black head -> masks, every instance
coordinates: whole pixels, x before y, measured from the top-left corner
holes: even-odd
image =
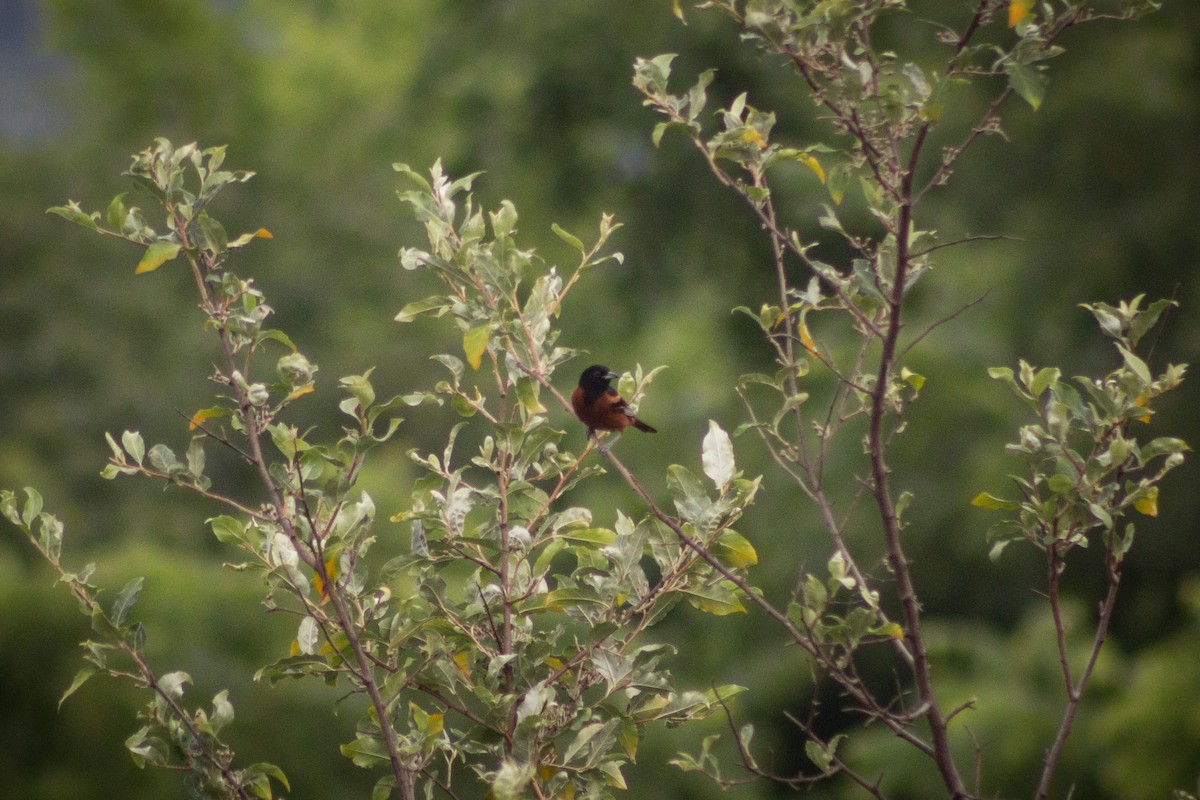
[[[583,371],[580,377],[578,385],[589,395],[593,397],[598,396],[608,389],[611,381],[620,377],[603,365],[592,365]]]

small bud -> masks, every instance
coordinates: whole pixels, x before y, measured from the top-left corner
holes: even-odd
[[[302,387],[311,383],[313,375],[317,369],[302,353],[293,353],[282,357],[277,361],[277,373],[281,381],[294,388]]]
[[[514,526],[508,532],[508,540],[510,548],[516,552],[524,552],[528,551],[532,540],[531,535],[527,528],[520,526]]]
[[[265,385],[261,383],[255,383],[249,385],[246,390],[247,401],[253,406],[259,407],[264,405],[269,401],[270,395],[269,391]]]

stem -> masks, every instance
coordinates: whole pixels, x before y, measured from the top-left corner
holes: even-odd
[[[948,724],[938,706],[932,683],[931,667],[920,627],[920,605],[900,536],[900,526],[892,496],[886,454],[887,436],[884,430],[884,421],[887,415],[887,399],[897,356],[897,345],[901,328],[905,280],[909,264],[909,239],[913,207],[912,189],[916,165],[930,127],[927,123],[918,131],[906,168],[901,188],[902,201],[898,214],[895,233],[897,248],[894,277],[888,307],[888,316],[871,403],[868,440],[872,492],[878,506],[887,552],[887,560],[897,584],[897,594],[903,609],[906,639],[913,657],[913,675],[922,712],[929,726],[934,760],[946,786],[956,800],[968,796],[953,759],[947,731]]]
[[[899,715],[881,707],[860,680],[815,643],[807,632],[797,627],[788,616],[770,603],[743,578],[730,570],[697,541],[683,530],[679,522],[662,511],[632,474],[610,451],[606,457],[630,486],[647,505],[651,514],[675,533],[682,544],[691,550],[739,589],[749,601],[782,626],[792,640],[817,660],[862,707],[863,711],[880,720],[898,736],[928,755],[935,756],[936,750],[907,729],[908,715]],[[956,794],[954,798],[966,798],[966,794]]]
[[[1067,703],[1059,729],[1046,755],[1043,770],[1035,795],[1035,800],[1047,800],[1055,772],[1067,739],[1070,735],[1079,704],[1105,641],[1115,605],[1121,577],[1118,558],[1110,551],[1106,555],[1106,568],[1108,589],[1102,602],[1091,649],[1077,681],[1072,684],[1066,658],[1063,627],[1058,611],[1058,585],[1056,556],[1051,556],[1051,604],[1058,636],[1067,693]]]
[[[506,447],[500,454],[500,463],[497,475],[499,497],[498,516],[501,550],[499,563],[502,606],[502,618],[499,644],[501,656],[511,656],[514,648],[513,640],[512,593],[510,565],[508,507],[507,500],[510,470],[509,452]],[[507,756],[512,754],[512,739],[518,720],[518,700],[510,704],[505,748]],[[513,663],[510,658],[502,668],[504,692],[510,695],[514,694],[516,682]]]
[[[403,800],[415,800],[415,772],[407,767],[401,759],[397,734],[389,719],[388,707],[374,678],[373,662],[365,652],[344,598],[314,545],[301,539],[289,516],[280,490],[270,473],[269,464],[264,454],[261,441],[263,431],[256,408],[251,404],[245,390],[231,379],[230,383],[244,424],[251,460],[267,493],[277,521],[303,561],[320,576],[335,609],[338,625],[346,635],[354,657],[358,681],[366,692],[374,709],[395,780],[395,786]],[[188,260],[192,267],[205,313],[213,318],[229,375],[236,371],[237,364],[234,346],[222,321],[216,318],[202,275],[207,265],[200,264],[195,257],[189,254]],[[171,217],[185,249],[189,249],[186,222],[172,209]]]
[[[133,662],[137,669],[137,674],[121,673],[135,680],[139,680],[163,701],[176,721],[186,729],[194,743],[194,749],[182,750],[183,757],[190,762],[198,758],[207,762],[217,769],[225,783],[239,800],[250,800],[254,796],[245,788],[244,783],[236,773],[230,770],[227,760],[208,748],[191,715],[179,705],[175,698],[161,687],[154,672],[141,653],[122,636],[118,636],[115,641],[123,653]],[[67,583],[71,591],[92,617],[100,616],[107,619],[107,615],[85,585],[78,582],[74,575],[69,575],[54,556],[42,547],[37,538],[30,533],[30,540],[59,576],[59,580]],[[110,674],[117,674],[110,669]]]

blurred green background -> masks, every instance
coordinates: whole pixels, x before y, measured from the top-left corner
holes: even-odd
[[[399,327],[391,318],[404,303],[432,293],[429,277],[401,271],[395,250],[423,239],[395,197],[394,160],[423,169],[439,156],[453,175],[485,170],[476,192],[488,208],[509,197],[521,211],[523,246],[536,246],[548,263],[571,264],[571,253],[549,230],[554,221],[590,240],[602,210],[626,224],[614,242],[627,259],[587,278],[565,305],[563,343],[619,370],[668,364],[641,410],[662,434],[622,440],[622,458],[660,490],[666,464],[695,464],[709,417],[732,429],[743,419],[730,385],[737,374],[769,358],[750,321],[728,309],[761,303],[773,291],[767,251],[748,212],[712,180],[680,138],[650,146],[653,118],[629,84],[633,58],[677,51],[679,80],[716,65],[715,103],[748,89],[751,103],[780,112],[779,136],[802,145],[824,135],[793,76],[759,64],[718,16],[690,11],[683,27],[664,0],[616,3],[592,0],[2,0],[0,35],[0,487],[38,486],[67,526],[70,562],[98,561],[104,586],[147,575],[141,606],[152,664],[194,675],[202,698],[227,685],[239,717],[232,737],[245,761],[271,760],[286,770],[297,798],[366,797],[375,777],[353,769],[336,751],[351,736],[356,709],[330,713],[338,694],[310,684],[253,685],[253,670],[283,653],[294,634],[288,621],[261,613],[257,584],[220,567],[225,556],[202,522],[214,508],[139,480],[101,481],[106,431],[139,428],[149,442],[186,443],[183,415],[208,404],[213,344],[204,334],[185,273],[169,268],[134,278],[137,252],[42,213],[70,197],[96,209],[130,186],[118,175],[153,136],[229,146],[227,165],[259,173],[251,183],[227,191],[215,212],[231,232],[267,227],[275,239],[253,243],[233,266],[263,289],[282,327],[321,368],[318,393],[303,402],[320,430],[337,431],[336,378],[373,366],[380,395],[424,387],[436,372],[427,355],[457,349],[456,337],[435,320]],[[1139,24],[1093,24],[1068,33],[1041,111],[1013,102],[1001,137],[982,140],[931,203],[924,224],[950,234],[1008,233],[1021,239],[947,250],[915,299],[914,320],[932,320],[986,293],[983,302],[926,339],[912,366],[930,378],[896,451],[897,487],[915,492],[908,538],[947,697],[978,699],[969,723],[983,748],[985,792],[1002,796],[1028,795],[1063,701],[1047,621],[1038,600],[1039,560],[1012,547],[998,566],[987,561],[984,534],[993,518],[967,504],[979,489],[1002,490],[1012,465],[1001,448],[1021,420],[1019,404],[986,377],[986,367],[1025,359],[1072,373],[1109,369],[1114,357],[1077,303],[1147,294],[1181,301],[1154,351],[1154,363],[1195,362],[1200,344],[1200,4],[1177,0]],[[1140,800],[1195,786],[1200,764],[1200,500],[1194,464],[1169,479],[1157,519],[1141,521],[1112,635],[1063,762],[1061,787],[1082,798]],[[184,797],[176,776],[137,771],[123,750],[141,698],[109,682],[93,681],[55,713],[56,702],[77,668],[87,622],[11,528],[0,543],[0,796],[33,800]],[[804,663],[759,616],[713,619],[681,610],[661,632],[681,650],[671,668],[694,688],[733,681],[752,688],[735,709],[780,771],[802,764],[802,740],[782,713],[806,714],[813,689]],[[799,493],[773,477],[741,529],[760,551],[756,579],[774,598],[786,597],[801,564],[820,567],[828,548]],[[665,767],[666,758],[724,723],[652,732],[628,775],[632,797],[697,798],[720,795],[709,781]],[[421,408],[363,478],[384,519],[405,504],[410,448],[439,446],[453,412]],[[895,779],[893,798],[931,797],[929,767],[874,730],[856,746],[859,758]],[[1187,383],[1155,419],[1154,430],[1199,442],[1196,385]],[[824,191],[799,171],[784,190],[794,221],[813,230]],[[605,479],[583,494],[602,522],[637,505],[621,483]],[[1102,573],[1084,558],[1069,583],[1085,635]],[[747,472],[769,469],[756,441],[743,439],[738,453]],[[730,790],[738,799],[784,796],[782,789],[761,783]],[[965,20],[969,7],[937,1],[914,9]],[[381,547],[407,547],[407,531],[381,521]],[[856,796],[837,781],[809,796]],[[838,697],[820,686],[819,692],[835,726]]]

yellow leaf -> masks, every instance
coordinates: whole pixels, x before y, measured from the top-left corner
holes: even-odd
[[[1145,407],[1149,401],[1149,397],[1147,393],[1143,393],[1135,399],[1134,404],[1139,407]],[[1136,418],[1140,422],[1145,423],[1149,423],[1151,419],[1149,413]]]
[[[318,595],[322,598],[320,603],[323,605],[330,599],[324,582],[319,571],[313,576],[313,586]],[[336,581],[338,576],[336,558],[330,558],[325,561],[325,573],[331,581]]]
[[[229,242],[228,247],[231,249],[236,249],[242,247],[251,241],[256,238],[273,239],[271,232],[265,228],[260,228],[251,233],[246,233],[241,235],[233,241]]]
[[[1008,28],[1014,28],[1028,17],[1034,4],[1033,0],[1010,0],[1008,19]]]
[[[1014,508],[1018,505],[1011,501],[1004,500],[984,491],[975,496],[970,502],[971,505],[982,509],[991,510],[1010,509]]]
[[[469,677],[468,663],[470,655],[468,651],[460,651],[453,656],[453,660],[460,675],[465,678]]]
[[[291,644],[289,651],[289,656],[294,657],[300,654],[300,648],[298,640],[294,639]]]
[[[479,369],[482,362],[482,356],[486,349],[489,337],[490,327],[487,323],[469,328],[463,335],[463,348],[468,362],[473,369]]]
[[[798,325],[798,332],[801,343],[810,354],[817,355],[815,344],[807,325],[806,321],[807,309],[801,313]]]
[[[174,259],[178,254],[181,248],[180,244],[176,243],[159,241],[149,245],[135,270],[135,274],[141,274],[153,271],[167,261]]]
[[[686,24],[683,11],[678,0],[672,0],[672,13],[682,22]]]
[[[919,392],[923,386],[926,380],[923,375],[910,371],[906,367],[901,369],[900,375],[901,379],[910,385],[914,390]]]
[[[227,409],[220,407],[212,407],[199,410],[189,419],[188,430],[192,431],[201,426],[206,420],[216,417],[221,417],[225,416],[229,413]]]
[[[292,392],[284,399],[283,403],[286,404],[302,396],[313,392],[315,389],[314,385],[310,383],[297,389]]]
[[[1147,516],[1156,517],[1158,513],[1157,503],[1158,493],[1158,487],[1154,486],[1146,490],[1134,503],[1134,508],[1141,513]]]
[[[803,153],[797,157],[801,162],[816,174],[822,184],[826,184],[826,175],[823,168],[817,159],[813,156],[807,153]]]
[[[737,135],[736,140],[742,143],[754,143],[760,150],[765,149],[768,145],[766,141],[759,131],[751,127],[746,127]]]
[[[904,640],[904,630],[898,623],[893,622],[885,624],[875,631],[881,635],[885,635],[897,640]]]

